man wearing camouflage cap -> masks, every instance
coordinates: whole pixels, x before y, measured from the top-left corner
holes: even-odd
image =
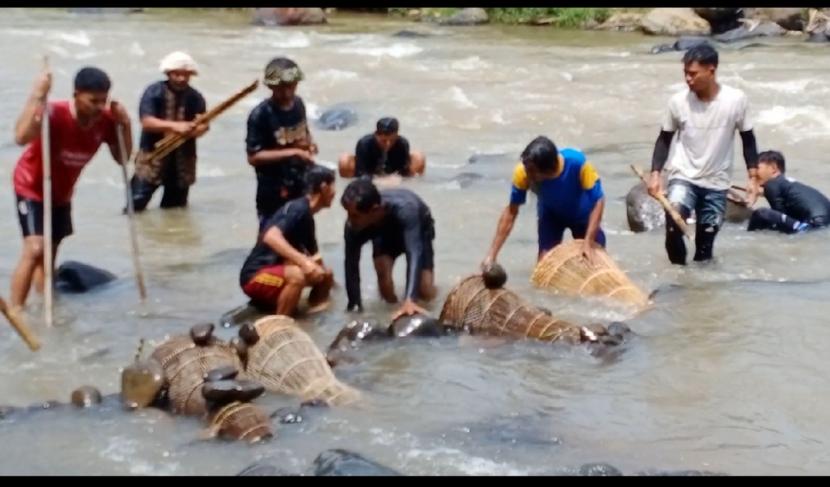
[[[302,195],[306,170],[314,163],[313,157],[317,154],[317,148],[312,139],[307,122],[305,106],[301,98],[295,95],[298,83],[303,79],[303,73],[295,62],[287,58],[278,57],[271,60],[265,68],[264,83],[272,90],[272,96],[262,102],[251,111],[247,124],[246,146],[248,162],[254,167],[257,177],[256,205],[260,226],[286,202]]]

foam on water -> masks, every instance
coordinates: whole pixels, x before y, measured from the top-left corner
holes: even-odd
[[[451,99],[461,108],[479,108],[476,104],[472,102],[466,94],[460,87],[456,86],[452,86],[450,89]]]
[[[461,60],[453,61],[451,64],[451,68],[454,70],[471,71],[480,70],[484,70],[488,69],[492,66],[491,63],[484,61],[478,56],[471,56]]]
[[[91,40],[88,35],[85,31],[78,31],[74,33],[62,32],[50,33],[49,38],[61,40],[68,43],[87,47],[91,45]]]
[[[401,58],[410,57],[423,51],[423,48],[419,47],[412,43],[393,43],[385,47],[346,46],[335,49],[336,52],[348,54],[355,54],[374,57],[381,57],[386,56],[394,58]]]
[[[359,76],[356,72],[352,71],[331,68],[329,69],[325,69],[315,72],[315,79],[324,79],[328,81],[354,80],[359,78]]]

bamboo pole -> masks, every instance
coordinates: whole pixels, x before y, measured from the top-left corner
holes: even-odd
[[[255,81],[240,91],[236,93],[204,114],[195,118],[193,122],[197,124],[206,124],[221,114],[244,97],[255,90],[258,85],[259,81]],[[166,136],[156,143],[153,151],[149,154],[148,159],[152,161],[164,158],[190,138],[190,135],[183,135],[174,133]]]
[[[663,207],[670,216],[677,226],[681,229],[685,236],[691,240],[691,234],[689,229],[682,217],[671,205],[664,195],[661,193],[656,194],[658,195],[653,196]],[[648,183],[644,175],[640,169],[633,165],[629,166],[647,187]]]
[[[117,131],[118,144],[122,162],[121,167],[122,176],[125,187],[127,215],[129,232],[131,244],[131,251],[135,276],[140,297],[143,303],[146,299],[146,291],[142,269],[140,264],[138,243],[135,225],[133,199],[130,183],[128,176],[127,167],[129,156],[126,151],[126,147],[124,140],[123,128],[118,124]]]
[[[51,164],[50,128],[48,100],[44,100],[44,105],[41,124],[41,145],[43,172],[43,229],[44,247],[43,251],[44,259],[44,306],[45,322],[48,327],[53,326],[53,261],[52,194]],[[44,71],[49,72],[48,57],[44,56],[43,61]]]

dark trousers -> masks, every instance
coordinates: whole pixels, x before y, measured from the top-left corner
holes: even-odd
[[[751,231],[760,230],[773,230],[787,234],[801,233],[810,230],[823,227],[827,225],[827,219],[822,217],[814,218],[808,222],[802,222],[791,217],[781,212],[767,208],[761,208],[753,211],[749,221],[747,230]]]
[[[189,187],[188,185],[181,186],[178,177],[175,164],[168,162],[163,170],[162,182],[161,186],[165,186],[160,205],[161,208],[187,207]],[[147,206],[153,195],[160,185],[154,184],[148,181],[141,179],[134,175],[131,181],[132,196],[134,209],[137,212],[143,211]]]

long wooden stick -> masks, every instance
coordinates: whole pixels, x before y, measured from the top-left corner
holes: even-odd
[[[671,205],[663,194],[658,192],[658,193],[654,198],[662,205],[666,212],[668,212],[674,222],[683,232],[685,236],[691,240],[691,234],[689,229],[682,217]],[[640,169],[633,165],[629,166],[647,187],[648,183],[644,175]]]
[[[1,296],[0,299],[0,311],[7,319],[18,334],[32,351],[36,351],[41,347],[38,339],[34,334],[27,326],[21,316],[20,316],[9,308]]]
[[[117,125],[117,135],[120,154],[122,162],[121,169],[123,180],[125,186],[126,202],[128,225],[131,243],[131,251],[135,276],[140,297],[143,303],[146,299],[146,291],[143,274],[140,263],[139,256],[139,252],[137,236],[135,227],[133,197],[126,167],[129,159],[124,141],[123,127]]]
[[[41,139],[43,174],[43,202],[44,272],[45,277],[44,288],[44,304],[45,322],[48,327],[53,326],[53,252],[52,201],[51,160],[49,109],[47,100],[45,100],[41,124]],[[45,55],[43,59],[44,70],[48,72],[48,59]]]
[[[204,114],[195,118],[193,122],[197,124],[203,124],[208,123],[247,95],[255,90],[260,81],[256,80],[246,87]],[[148,159],[152,161],[160,159],[165,157],[189,139],[190,135],[183,135],[174,133],[166,136],[155,144],[153,152],[149,154]]]

